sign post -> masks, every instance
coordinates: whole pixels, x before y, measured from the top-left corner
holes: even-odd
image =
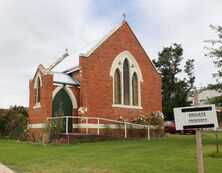
[[[205,128],[217,128],[218,126],[218,122],[216,114],[216,110],[215,105],[205,105],[203,106],[184,107],[178,108],[174,108],[174,114],[176,127],[176,131],[177,130],[196,129],[196,143],[197,147],[198,167],[198,173],[204,173],[203,161],[202,146],[201,132],[200,129]]]
[[[200,129],[196,129],[196,139],[197,151],[198,165],[198,173],[204,173],[203,161],[202,146],[201,132]]]

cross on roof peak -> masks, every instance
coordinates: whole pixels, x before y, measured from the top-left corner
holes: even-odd
[[[126,12],[124,12],[122,16],[123,16],[123,21],[126,21]]]
[[[68,54],[68,48],[66,48],[65,51],[66,54]]]

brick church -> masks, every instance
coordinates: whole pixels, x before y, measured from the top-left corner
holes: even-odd
[[[126,21],[122,22],[95,44],[87,50],[70,55],[65,53],[57,63],[46,69],[43,65],[39,65],[32,79],[29,83],[29,128],[31,132],[36,131],[41,131],[46,121],[47,117],[53,117],[58,116],[58,112],[62,109],[64,116],[98,117],[118,120],[120,116],[131,119],[140,115],[146,115],[156,111],[162,111],[161,98],[161,73],[157,70]]]

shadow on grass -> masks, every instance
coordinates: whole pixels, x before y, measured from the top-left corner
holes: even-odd
[[[215,158],[222,158],[222,152],[214,152],[207,154],[208,157]]]

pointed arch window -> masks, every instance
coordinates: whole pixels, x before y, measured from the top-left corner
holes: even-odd
[[[114,103],[117,104],[121,104],[121,83],[120,72],[118,68],[115,72],[114,77]]]
[[[130,105],[130,90],[129,75],[129,65],[127,59],[125,59],[123,65],[123,82],[124,88],[123,86],[124,92],[124,105]]]
[[[132,77],[132,98],[133,104],[134,106],[138,106],[138,78],[136,73],[134,71],[134,73]]]
[[[36,95],[36,103],[40,103],[41,93],[41,85],[40,78],[37,78],[37,82]]]
[[[110,72],[110,76],[112,77],[113,81],[113,102],[112,106],[114,107],[127,108],[138,109],[142,109],[141,104],[141,94],[140,85],[142,81],[143,83],[142,74],[140,68],[136,60],[131,53],[127,51],[124,51],[117,55],[112,64]]]
[[[41,106],[40,101],[41,103],[41,95],[42,81],[40,73],[38,72],[34,80],[34,95],[35,93],[34,98],[35,104],[33,108],[36,109],[36,108],[40,108]]]

